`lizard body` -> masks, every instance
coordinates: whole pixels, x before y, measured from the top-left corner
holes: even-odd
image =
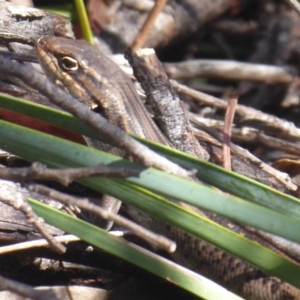
[[[55,82],[59,82],[72,95],[92,108],[99,107],[103,115],[112,123],[120,127],[126,131],[154,141],[169,145],[168,141],[159,130],[148,114],[139,98],[133,85],[129,78],[122,72],[120,68],[96,48],[86,42],[54,37],[44,37],[39,40],[36,45],[37,54],[41,65],[48,77]],[[221,250],[206,242],[189,235],[177,228],[168,225],[147,215],[146,213],[140,212],[134,208],[129,208],[128,211],[134,220],[142,225],[166,235],[177,242],[178,248],[175,260],[208,277],[218,282],[247,299],[268,300],[295,300],[300,299],[300,290],[274,277],[268,275],[237,258]],[[101,143],[97,145],[102,149],[113,151],[109,146],[105,146]]]

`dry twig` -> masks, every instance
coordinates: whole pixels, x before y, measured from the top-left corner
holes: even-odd
[[[123,217],[89,202],[87,199],[79,199],[59,192],[41,185],[35,184],[29,185],[29,190],[37,192],[48,196],[65,204],[69,206],[76,206],[99,216],[105,220],[112,221],[123,228],[130,230],[133,234],[139,237],[150,244],[154,249],[159,250],[164,250],[170,253],[174,252],[176,248],[176,244],[169,239],[163,236],[154,233],[137,224],[130,221]]]
[[[53,249],[55,251],[59,253],[64,253],[66,249],[63,245],[59,243],[54,240],[51,234],[50,235],[44,225],[44,220],[40,218],[34,213],[32,209],[28,204],[21,193],[13,192],[9,191],[4,187],[0,187],[0,201],[9,205],[22,212],[26,217],[29,223],[33,224],[38,231],[48,242]]]
[[[199,77],[208,78],[215,78],[229,80],[263,82],[269,84],[281,83],[286,84],[291,83],[294,77],[295,69],[288,67],[273,66],[260,64],[223,60],[210,60],[192,60],[176,63],[164,63],[163,66],[168,76],[174,79],[183,79]]]
[[[234,116],[235,110],[237,103],[238,94],[233,92],[229,100],[228,101],[228,107],[226,110],[224,125],[223,138],[223,167],[226,169],[231,171],[231,160],[230,153],[231,133]]]
[[[264,129],[270,129],[278,135],[285,138],[300,141],[300,129],[296,127],[294,123],[281,119],[272,115],[267,114],[255,109],[241,105],[237,105],[236,109],[236,113],[243,121],[243,125],[247,121],[251,122],[252,127],[259,126],[257,127],[262,127],[262,125]],[[172,85],[178,93],[186,95],[192,97],[196,101],[203,105],[203,104],[207,105],[221,109],[226,110],[227,102],[221,99],[192,89],[173,80],[171,80]],[[256,123],[252,121],[258,121]]]
[[[0,290],[8,290],[21,296],[35,300],[62,300],[56,296],[54,291],[48,290],[50,291],[42,291],[34,290],[31,286],[21,283],[9,279],[3,278],[5,277],[0,276]]]
[[[65,186],[68,186],[69,184],[77,179],[95,176],[110,177],[117,177],[122,178],[132,176],[139,176],[139,172],[137,170],[122,168],[118,168],[110,167],[103,165],[104,164],[89,167],[77,168],[71,168],[59,170],[57,169],[51,169],[40,163],[36,162],[29,167],[19,168],[6,168],[0,169],[0,178],[13,181],[26,182],[34,180],[40,180],[55,181],[60,183]]]
[[[167,0],[155,0],[155,4],[154,6],[149,13],[140,31],[136,37],[131,47],[132,50],[135,51],[142,47],[144,44],[151,30],[158,15],[163,9],[166,4]]]
[[[166,137],[170,140],[175,148],[182,151],[198,157],[207,160],[209,156],[205,149],[203,149],[195,138],[190,130],[189,122],[181,101],[171,85],[165,72],[153,49],[141,49],[135,53],[129,49],[126,51],[125,56],[133,67],[134,73],[137,79],[141,84],[147,95],[147,98],[154,112],[157,121]]]

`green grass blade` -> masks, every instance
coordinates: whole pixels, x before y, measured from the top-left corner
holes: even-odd
[[[162,172],[151,169],[142,168],[141,178],[128,178],[128,182],[118,179],[98,178],[84,179],[85,184],[97,190],[116,196],[128,203],[139,207],[153,215],[164,220],[173,225],[178,226],[199,237],[209,241],[223,249],[245,259],[252,264],[257,266],[275,276],[277,276],[295,285],[300,287],[300,284],[297,279],[300,274],[300,268],[275,253],[248,240],[206,219],[201,218],[154,194],[136,186],[133,182],[139,183],[144,181],[153,180],[153,185],[156,185],[155,177]],[[133,164],[112,155],[38,132],[15,125],[1,121],[0,124],[0,137],[1,147],[21,156],[30,161],[36,160],[38,156],[40,161],[56,167],[87,165],[91,165],[105,162],[109,165],[133,165]],[[199,188],[200,195],[192,194],[198,198],[201,197],[201,189],[202,185],[181,179],[175,184],[181,184],[185,197],[190,193],[190,189]],[[292,232],[297,236],[298,220],[293,220],[289,217],[284,226],[289,227],[292,223],[295,228]],[[218,192],[211,189],[210,203],[214,198],[220,196]],[[168,187],[168,181],[173,179],[167,173],[163,183]],[[233,198],[222,195],[224,202]],[[274,218],[272,225],[277,226],[279,221]],[[253,253],[259,253],[259,255],[253,255]],[[266,210],[266,208],[260,207],[262,209]],[[177,195],[169,194],[173,196]]]
[[[300,228],[300,220],[269,209],[265,207],[249,202],[237,197],[223,194],[213,189],[198,183],[180,178],[151,168],[144,168],[112,155],[74,143],[28,130],[2,121],[0,131],[0,142],[3,135],[6,136],[6,144],[5,149],[30,161],[34,161],[38,157],[42,162],[55,167],[66,167],[75,166],[94,165],[98,163],[102,163],[114,166],[131,166],[139,170],[140,174],[139,178],[127,178],[129,182],[134,183],[151,190],[214,212],[236,221],[279,235],[300,243],[300,238],[298,234],[298,228]],[[121,184],[126,184],[122,180],[110,179],[106,180],[102,179],[98,182],[104,182],[101,186],[103,192],[118,197],[119,195],[112,194],[107,188],[112,181]],[[25,146],[20,146],[21,139]],[[26,149],[30,149],[30,152],[26,153]],[[12,132],[9,137],[8,132]],[[16,148],[16,144],[20,145]]]
[[[74,0],[74,2],[81,26],[84,37],[84,39],[88,42],[94,45],[93,34],[91,30],[87,14],[83,0]]]
[[[181,267],[170,261],[132,244],[126,242],[109,234],[105,231],[97,227],[52,208],[30,198],[29,203],[37,214],[45,219],[46,222],[60,228],[65,231],[73,234],[90,244],[106,251],[148,271],[175,284],[180,287],[202,298],[209,299],[220,299],[237,300],[241,298],[228,291],[209,280],[199,275]]]
[[[294,217],[300,218],[300,212],[299,199],[291,196],[283,194],[269,187],[251,179],[233,172],[228,171],[211,163],[197,159],[179,151],[173,149],[169,149],[163,146],[147,141],[140,140],[145,144],[162,154],[171,160],[188,169],[198,169],[197,177],[204,182],[210,184],[239,197],[251,201],[261,204]],[[95,133],[84,124],[67,113],[43,106],[10,96],[0,94],[0,107],[26,115],[75,132],[95,138],[100,138]]]

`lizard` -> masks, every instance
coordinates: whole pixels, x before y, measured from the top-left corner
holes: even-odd
[[[132,82],[126,74],[97,48],[83,41],[47,36],[39,39],[36,43],[36,50],[39,62],[48,78],[66,90],[73,96],[93,109],[97,108],[112,123],[120,127],[125,131],[153,141],[168,145],[172,145],[161,132],[148,113],[140,99]],[[142,225],[159,232],[175,240],[178,246],[175,259],[177,261],[214,280],[247,299],[272,300],[286,299],[293,300],[300,299],[300,290],[274,277],[268,275],[245,262],[227,253],[204,241],[191,236],[177,228],[170,226],[135,209],[129,209],[130,216]],[[122,151],[100,143],[91,143],[100,149],[110,151],[116,154],[123,155]],[[120,200],[110,198],[107,204],[116,212],[120,206]]]

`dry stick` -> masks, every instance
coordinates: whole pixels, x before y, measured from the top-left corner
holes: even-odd
[[[248,142],[246,143],[254,142],[258,142],[270,148],[281,150],[287,153],[294,154],[299,156],[300,150],[300,144],[295,142],[291,142],[283,139],[272,137],[274,136],[269,136],[261,132],[261,130],[256,129],[248,127],[244,127],[240,128],[232,128],[232,136],[235,141],[242,142]],[[214,129],[217,131],[221,131],[224,125],[223,121],[201,117],[193,113],[189,112],[189,119],[199,127],[202,124],[206,126]],[[209,136],[205,136],[207,142],[220,146],[219,143],[217,144],[211,140],[210,140]],[[204,137],[199,136],[199,132],[194,128],[192,129],[198,133],[195,133],[199,139]]]
[[[294,123],[283,120],[272,115],[267,114],[259,111],[255,109],[241,105],[237,105],[236,110],[236,114],[242,117],[243,121],[248,120],[254,120],[264,124],[265,126],[270,128],[279,135],[284,135],[288,138],[300,141],[300,129],[295,126]],[[214,107],[225,110],[227,106],[227,102],[223,100],[209,95],[192,89],[175,81],[176,80],[170,80],[173,86],[177,92],[187,95],[191,97],[198,102],[202,104],[208,105]]]
[[[165,237],[154,233],[131,221],[130,221],[123,217],[105,209],[103,209],[97,205],[91,203],[86,199],[79,199],[62,193],[47,187],[37,184],[32,184],[28,186],[29,190],[48,196],[68,206],[73,205],[80,208],[98,215],[102,218],[106,220],[112,221],[116,224],[131,231],[135,235],[139,237],[150,244],[154,249],[159,250],[164,250],[170,253],[174,252],[176,249],[176,243]]]
[[[131,47],[132,50],[135,51],[143,46],[153,26],[156,19],[159,14],[163,9],[166,4],[167,0],[156,0],[154,6],[149,13],[140,31],[136,37]]]
[[[285,0],[291,7],[292,5],[292,7],[298,14],[300,17],[300,5],[298,1],[296,0]]]
[[[70,19],[62,16],[41,10],[32,7],[11,5],[13,4],[6,1],[0,1],[0,14],[1,18],[0,23],[0,44],[5,45],[14,42],[33,45],[36,40],[45,35],[54,35],[63,37],[74,38],[74,34],[71,28],[71,24]]]
[[[210,28],[214,29],[215,30],[227,33],[238,35],[242,35],[252,33],[258,30],[258,22],[252,21],[233,20],[228,18],[229,19],[224,19],[216,20],[211,23]]]
[[[122,4],[128,8],[134,9],[135,10],[139,12],[149,12],[153,7],[155,3],[154,4],[152,0],[123,0],[122,3]]]
[[[16,244],[5,246],[0,247],[0,255],[11,253],[14,253],[18,251],[22,251],[34,248],[41,247],[49,247],[49,244],[47,240],[43,239],[38,239],[40,240],[37,240],[22,242]],[[80,241],[82,240],[74,235],[62,235],[64,236],[59,236],[53,237],[54,240],[60,243],[67,243]]]
[[[0,276],[0,290],[7,290],[19,295],[27,299],[28,298],[35,300],[61,300],[61,298],[58,298],[54,291],[49,290],[47,291],[42,291],[34,290],[31,286],[21,283],[8,279],[7,279],[2,276]]]
[[[299,143],[295,143],[280,139],[274,137],[268,136],[266,134],[259,132],[257,134],[256,141],[257,141],[268,147],[284,151],[286,153],[294,154],[298,156],[299,156],[300,152],[300,145]]]
[[[249,63],[221,60],[210,60],[192,60],[176,63],[164,63],[163,66],[167,74],[174,79],[184,79],[198,77],[219,78],[229,80],[262,82],[270,84],[280,83],[284,84],[288,84],[292,82],[294,78],[293,73],[295,73],[294,69],[289,67],[283,67]]]
[[[93,112],[84,104],[74,98],[44,78],[30,66],[25,66],[0,56],[0,70],[8,74],[16,76],[30,86],[35,89],[48,98],[53,103],[72,114],[94,129],[98,133],[103,136],[114,145],[124,150],[145,166],[150,167],[154,167],[175,175],[188,178],[193,174],[164,158],[140,143],[129,136],[122,130],[118,127],[110,123],[99,114]]]
[[[230,151],[231,135],[232,126],[235,112],[235,110],[237,103],[238,94],[233,92],[229,100],[228,101],[228,105],[226,111],[224,123],[223,138],[223,167],[226,169],[231,171],[231,155]]]
[[[61,244],[57,242],[53,239],[52,235],[48,233],[47,229],[44,226],[44,221],[35,214],[32,209],[28,204],[21,193],[18,193],[7,190],[6,187],[0,188],[0,201],[6,204],[11,206],[20,211],[25,215],[29,223],[33,224],[39,232],[49,243],[53,250],[60,254],[65,253],[65,247]]]
[[[160,235],[155,234],[148,230],[124,218],[96,205],[89,203],[87,199],[80,199],[63,194],[49,188],[37,184],[35,185],[29,185],[28,189],[34,192],[46,195],[68,206],[76,206],[100,216],[104,220],[112,221],[121,227],[128,229],[134,234],[149,243],[155,250],[164,250],[170,253],[174,252],[176,248],[176,244],[172,241]],[[132,172],[123,168],[110,168],[102,165],[93,167],[72,169],[65,169],[61,170],[53,169],[49,169],[44,165],[40,163],[33,163],[31,167],[25,168],[10,168],[0,169],[0,178],[18,182],[37,180],[49,180],[58,182],[64,185],[67,185],[76,179],[89,176],[102,175],[103,177],[103,171],[107,175],[111,175],[113,174],[119,176],[138,175],[137,171],[132,170]]]
[[[141,85],[147,95],[147,99],[153,110],[156,120],[166,137],[171,141],[173,146],[177,149],[203,159],[208,159],[209,157],[208,153],[201,147],[191,131],[189,122],[185,111],[183,107],[182,102],[170,83],[167,75],[165,74],[164,70],[153,49],[149,49],[145,48],[134,52],[129,48],[125,53],[125,57],[130,63],[133,69],[135,76]]]
[[[34,248],[41,247],[49,247],[49,243],[44,239],[37,239],[39,240],[28,241],[10,245],[6,246],[1,246],[0,249],[0,255],[17,252],[18,251],[22,251]],[[74,235],[69,234],[69,235],[56,236],[52,238],[58,242],[63,243],[77,242],[82,240],[81,239]],[[124,232],[120,231],[111,231],[107,233],[115,237],[124,236]]]
[[[20,182],[36,180],[40,180],[55,181],[60,183],[65,186],[68,186],[69,184],[77,179],[90,177],[92,176],[113,177],[117,177],[122,178],[132,176],[138,176],[139,172],[135,170],[132,170],[124,168],[119,168],[109,167],[102,164],[94,166],[89,167],[77,168],[69,168],[60,170],[58,169],[50,169],[41,163],[35,162],[30,167],[16,168],[6,168],[0,169],[0,178],[2,179]]]
[[[266,171],[268,173],[272,175],[278,180],[282,182],[288,189],[292,191],[296,191],[298,188],[291,180],[291,178],[285,173],[283,173],[275,169],[269,165],[263,162],[248,151],[232,143],[231,144],[231,150],[250,161],[253,164],[258,166],[262,169]],[[211,135],[216,139],[221,142],[223,138],[221,133],[214,129],[206,126],[202,123],[201,125],[199,122],[196,118],[192,118],[192,120],[195,124],[199,125],[202,129]]]

